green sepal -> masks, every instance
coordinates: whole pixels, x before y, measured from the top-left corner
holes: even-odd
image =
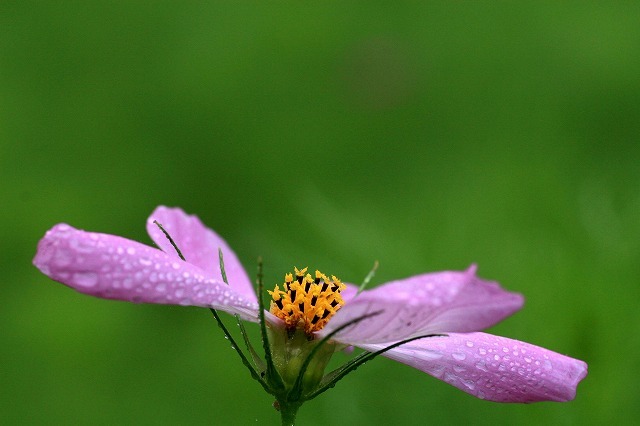
[[[281,377],[274,365],[266,327],[263,296],[264,289],[263,280],[263,267],[262,258],[258,258],[257,288],[257,296],[259,304],[259,320],[261,333],[261,337],[265,354],[266,367],[265,372],[266,380],[270,387],[269,393],[278,393],[284,390],[285,386]]]
[[[235,341],[235,340],[221,320],[215,309],[209,308],[217,322],[219,327],[224,331],[225,336],[229,341],[233,349],[237,352],[240,357],[242,362],[249,370],[252,378],[259,382],[262,386],[267,392],[271,393],[270,389],[268,385],[262,378],[255,369],[249,360],[244,354]]]
[[[248,368],[252,377],[260,383],[267,392],[270,392],[267,384],[253,366],[237,344],[235,340],[220,318],[215,309],[209,308],[218,324],[231,344],[232,348],[237,352],[241,359],[243,364]],[[222,250],[219,247],[219,258],[221,274],[224,282],[229,286],[224,266],[224,262]],[[241,333],[247,345],[248,341],[244,327],[241,326]],[[237,314],[236,317],[240,326],[239,316]]]
[[[356,295],[360,294],[366,287],[370,281],[374,276],[378,268],[379,264],[380,263],[376,260],[372,268],[363,281],[359,287],[357,291]]]
[[[392,349],[415,340],[431,337],[444,337],[448,335],[444,334],[429,334],[410,338],[400,341],[374,352],[370,352],[366,351],[357,356],[349,361],[344,365],[326,375],[317,390],[306,396],[307,400],[313,399],[325,391],[335,386],[335,384],[349,373],[356,370],[360,366],[381,354],[382,354]]]
[[[294,385],[289,393],[290,400],[295,401],[299,400],[301,397],[303,389],[303,379],[307,369],[313,358],[320,349],[324,345],[339,332],[351,326],[356,324],[365,319],[381,314],[384,311],[380,310],[360,316],[340,326],[328,334],[322,339],[314,347],[305,360],[300,369],[298,376]]]
[[[255,366],[257,367],[260,372],[264,372],[266,368],[266,364],[265,363],[258,354],[253,347],[253,346],[249,340],[246,330],[243,324],[239,315],[235,314],[236,319],[238,327],[239,327],[247,349],[250,353],[254,362]]]

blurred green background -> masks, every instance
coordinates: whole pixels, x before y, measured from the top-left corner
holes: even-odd
[[[546,424],[624,424],[640,417],[640,319],[637,309],[640,292],[640,8],[639,2],[321,2],[0,2],[0,179],[1,201],[0,418],[7,424],[279,424],[270,399],[248,376],[206,309],[142,305],[92,299],[51,281],[30,265],[39,238],[55,223],[66,222],[83,229],[113,233],[150,244],[144,226],[148,214],[159,204],[183,207],[224,236],[252,272],[258,255],[264,256],[267,284],[273,284],[295,265],[322,269],[351,282],[360,282],[376,259],[381,265],[373,284],[428,271],[464,268],[477,261],[480,275],[527,296],[524,311],[490,330],[494,333],[527,341],[588,361],[590,372],[573,402],[511,405],[481,401],[413,369],[380,357],[301,409],[299,425]]]

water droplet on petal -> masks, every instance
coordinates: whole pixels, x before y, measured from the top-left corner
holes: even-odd
[[[78,272],[73,275],[72,281],[76,285],[86,288],[94,287],[98,282],[98,275],[93,272]]]
[[[69,245],[75,252],[82,253],[92,253],[94,250],[94,244],[89,241],[84,240],[80,239],[69,239]]]
[[[473,390],[475,389],[475,384],[473,381],[469,380],[461,379],[462,382],[468,389]]]
[[[448,383],[452,384],[456,382],[457,378],[458,380],[457,376],[449,372],[445,372],[444,375],[443,380]]]
[[[65,250],[58,250],[57,252],[56,250],[54,262],[56,266],[61,267],[65,267],[69,265],[71,263],[72,259],[71,253]]]
[[[466,354],[461,352],[454,352],[452,355],[453,358],[459,361],[461,361],[465,359],[466,358]]]
[[[489,371],[487,367],[486,368],[486,364],[482,359],[475,364],[475,367],[484,372],[488,372]]]

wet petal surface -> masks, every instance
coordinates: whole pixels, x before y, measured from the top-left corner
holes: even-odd
[[[387,283],[370,290],[366,290],[354,297],[349,297],[345,304],[323,331],[328,332],[351,320],[370,313],[380,311],[381,313],[341,332],[336,339],[353,345],[399,341],[416,335],[449,332],[464,332],[479,331],[493,325],[514,313],[522,307],[523,299],[521,295],[503,290],[497,283],[480,279],[475,274],[475,267],[465,271],[430,273]]]
[[[256,296],[250,280],[235,253],[223,239],[213,231],[205,226],[196,215],[188,215],[182,210],[178,208],[171,208],[160,206],[152,213],[147,221],[147,230],[152,239],[165,253],[178,258],[176,251],[164,234],[153,221],[157,220],[171,236],[187,261],[201,268],[212,278],[222,281],[219,259],[218,248],[222,249],[225,269],[229,285],[235,292],[241,295],[247,300],[257,302]]]
[[[237,314],[250,321],[257,321],[257,303],[234,291],[223,282],[213,277],[197,266],[154,248],[117,236],[82,231],[65,224],[60,224],[52,228],[39,243],[34,263],[44,274],[80,292],[98,297],[141,303],[188,305],[216,308],[230,313]]]
[[[542,401],[567,401],[575,398],[577,384],[587,375],[587,365],[583,362],[528,343],[484,333],[456,333],[443,337],[434,337],[417,340],[388,351],[384,356],[411,366],[429,374],[479,398],[499,402],[511,402],[524,403]],[[360,345],[368,351],[381,349],[387,345]]]

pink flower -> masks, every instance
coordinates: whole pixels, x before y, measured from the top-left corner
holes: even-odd
[[[575,398],[577,384],[587,375],[587,363],[524,342],[479,332],[509,316],[522,307],[523,296],[503,290],[497,283],[483,280],[474,275],[477,268],[473,266],[466,271],[430,273],[388,283],[358,294],[355,286],[348,284],[342,294],[344,305],[316,335],[320,337],[355,319],[374,312],[379,313],[344,329],[333,336],[335,342],[373,352],[409,338],[429,334],[447,334],[412,341],[385,352],[385,356],[425,372],[479,398],[501,402],[567,401]],[[258,322],[258,301],[250,279],[235,254],[222,238],[202,224],[196,216],[190,216],[176,208],[158,207],[147,221],[147,231],[160,250],[117,236],[82,231],[65,224],[54,225],[39,243],[34,263],[44,274],[83,293],[102,298],[144,303],[187,305],[211,308],[238,315],[245,320]],[[182,261],[162,231],[154,224],[154,220],[162,224],[181,250],[186,260]],[[222,249],[228,285],[223,281],[219,265],[218,249]],[[266,321],[275,324],[281,323],[280,319],[266,311]]]

